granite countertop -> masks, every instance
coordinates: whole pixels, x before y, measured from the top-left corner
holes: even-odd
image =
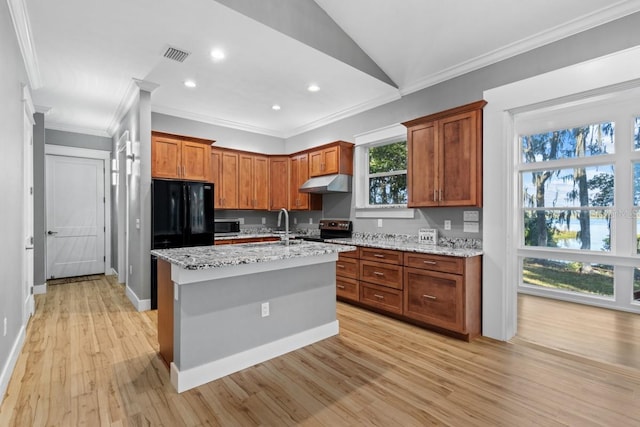
[[[246,264],[268,262],[301,257],[310,257],[355,250],[355,247],[350,246],[297,240],[292,242],[288,246],[277,242],[269,242],[238,244],[234,245],[206,246],[152,250],[151,253],[162,259],[187,270],[201,270]]]
[[[380,238],[378,239],[369,237],[367,238],[356,237],[348,239],[333,239],[328,241],[334,243],[357,246],[412,252],[439,255],[443,255],[461,257],[467,258],[482,255],[483,253],[482,249],[470,248],[459,248],[447,246],[421,244],[414,241],[399,240]]]

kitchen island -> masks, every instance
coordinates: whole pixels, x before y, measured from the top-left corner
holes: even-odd
[[[168,249],[151,251],[158,257],[158,338],[161,357],[170,368],[172,385],[181,392],[329,337],[338,334],[335,298],[335,263],[339,252],[354,250],[352,246],[302,241],[295,241],[286,246],[281,242],[274,242]]]

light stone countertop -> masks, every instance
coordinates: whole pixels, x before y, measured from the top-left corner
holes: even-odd
[[[310,257],[355,250],[353,246],[295,240],[287,246],[279,242],[268,242],[237,244],[233,245],[207,246],[152,250],[151,253],[162,259],[187,270],[200,270],[246,264],[269,262],[293,258]]]
[[[464,258],[478,256],[483,254],[482,249],[464,248],[456,248],[444,246],[438,246],[422,244],[410,241],[388,239],[362,238],[355,237],[350,239],[331,239],[329,242],[349,245],[385,249],[428,254],[452,256]]]

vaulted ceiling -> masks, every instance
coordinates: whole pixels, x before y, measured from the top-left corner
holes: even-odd
[[[153,111],[280,137],[291,136],[400,98],[401,96],[640,10],[639,0],[537,0],[524,2],[509,0],[267,0],[256,1],[236,0],[108,0],[21,0],[26,6],[25,26],[32,52],[25,48],[35,104],[48,110],[45,121],[48,128],[110,136],[135,90],[134,78],[156,86],[151,98]],[[163,57],[169,46],[190,53],[183,63]],[[212,49],[223,49],[226,58],[218,60],[211,56]],[[196,88],[185,87],[186,80],[194,80]],[[315,83],[320,89],[312,93],[307,87]]]

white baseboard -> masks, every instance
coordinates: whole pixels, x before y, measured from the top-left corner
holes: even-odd
[[[335,321],[266,344],[199,366],[181,371],[177,367],[172,361],[171,365],[171,383],[179,393],[247,368],[338,334],[339,330],[339,321]]]
[[[126,295],[130,301],[134,306],[138,312],[151,310],[151,299],[140,300],[134,292],[126,285]]]
[[[45,282],[44,284],[38,285],[34,285],[33,288],[33,294],[36,295],[41,294],[45,294],[47,291],[47,285]]]
[[[26,327],[24,324],[20,329],[12,348],[7,361],[0,372],[0,406],[4,399],[8,386],[10,380],[25,341],[26,331]]]
[[[119,276],[117,270],[115,268],[111,268],[111,275],[115,275],[117,277]]]

